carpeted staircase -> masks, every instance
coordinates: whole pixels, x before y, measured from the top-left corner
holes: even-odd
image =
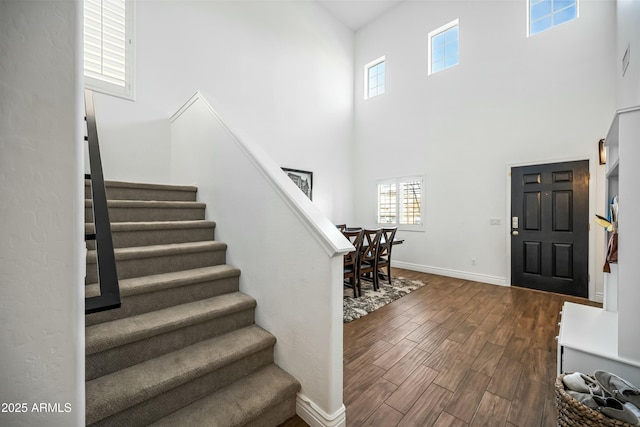
[[[248,426],[276,426],[295,415],[295,400],[301,384],[273,363],[273,348],[277,339],[254,323],[255,300],[238,291],[240,270],[226,264],[226,244],[214,240],[215,222],[205,221],[205,204],[196,202],[196,187],[107,182],[106,186],[122,303],[122,308],[86,315],[86,424],[94,426]],[[91,296],[99,293],[96,274],[96,257],[92,241],[88,243],[86,294]],[[89,181],[85,185],[85,216],[92,219]],[[93,233],[92,224],[86,224],[87,233]]]

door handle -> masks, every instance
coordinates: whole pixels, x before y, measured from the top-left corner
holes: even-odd
[[[519,232],[517,230],[513,230],[515,231],[512,231],[512,235],[517,236],[519,235]]]

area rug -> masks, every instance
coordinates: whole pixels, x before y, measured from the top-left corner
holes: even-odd
[[[368,314],[389,303],[425,285],[425,283],[417,280],[411,280],[400,277],[392,277],[392,285],[389,285],[387,280],[380,280],[379,291],[374,291],[372,283],[365,281],[361,281],[362,295],[357,298],[353,298],[353,289],[345,287],[343,301],[343,322],[348,323]]]

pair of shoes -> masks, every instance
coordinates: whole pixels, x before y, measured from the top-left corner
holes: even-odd
[[[627,381],[611,373],[603,371],[595,371],[594,376],[597,382],[611,395],[620,401],[624,403],[630,402],[638,408],[640,408],[640,389],[639,389]]]
[[[565,375],[562,379],[569,395],[580,403],[588,407],[596,410],[607,416],[635,426],[640,426],[639,410],[632,403],[629,398],[633,399],[640,396],[640,391],[632,385],[618,377],[612,374],[601,371],[596,371],[593,377],[579,372]],[[623,396],[625,400],[619,399],[618,396]],[[637,395],[634,391],[638,391]]]
[[[592,398],[594,402],[598,405],[597,410],[605,415],[635,426],[640,426],[640,420],[629,407],[613,397],[604,397],[593,395]]]
[[[563,377],[562,381],[567,388],[575,392],[583,393],[605,397],[610,397],[602,386],[592,377],[579,372],[574,372]]]
[[[598,409],[599,405],[595,401],[592,394],[588,393],[577,392],[572,390],[566,390],[569,395],[580,403],[590,408],[594,409]]]

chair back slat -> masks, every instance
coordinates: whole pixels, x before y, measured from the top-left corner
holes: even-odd
[[[379,246],[382,234],[382,229],[365,229],[363,232],[363,242],[362,247],[360,251],[360,256],[361,262],[375,262],[379,250]]]
[[[382,228],[382,235],[378,257],[386,257],[390,255],[393,243],[397,229],[397,227],[391,227],[387,228]]]
[[[358,259],[358,255],[361,249],[363,241],[363,230],[359,230],[347,231],[348,230],[343,231],[343,235],[347,238],[354,247],[355,251],[350,252],[344,255],[344,262],[345,266],[350,265],[355,265]]]

